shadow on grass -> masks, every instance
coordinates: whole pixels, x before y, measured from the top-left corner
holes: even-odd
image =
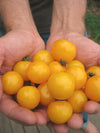
[[[87,30],[87,31],[89,38],[90,38],[96,42],[100,44],[100,15],[98,15],[87,12],[85,18],[85,22]]]

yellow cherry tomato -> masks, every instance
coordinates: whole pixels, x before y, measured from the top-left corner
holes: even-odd
[[[87,94],[88,99],[98,102],[100,102],[100,76],[94,76],[90,78],[89,78],[86,83],[85,90],[86,96]]]
[[[85,84],[87,80],[87,75],[85,71],[85,70],[80,67],[76,66],[72,66],[68,68],[67,67],[67,72],[71,74],[72,74],[75,79],[75,89],[77,90],[82,88]]]
[[[41,61],[36,61],[32,63],[31,63],[28,68],[27,71],[27,75],[30,81],[37,84],[43,83],[47,81],[50,75],[50,70],[49,66],[45,63]]]
[[[6,93],[11,95],[16,94],[19,89],[23,86],[23,80],[20,74],[14,71],[10,71],[6,73],[2,76],[2,83],[4,92],[6,92]]]
[[[63,39],[58,39],[60,40],[55,41],[51,49],[51,55],[53,56],[54,60],[58,61],[62,61],[61,60],[68,62],[67,63],[71,62],[75,57],[76,55],[76,48],[74,44],[68,41]]]
[[[68,98],[73,94],[75,87],[75,81],[73,77],[68,73],[62,72],[59,72],[52,74],[48,80],[47,86],[48,84],[48,89],[53,98],[60,100],[63,100]]]
[[[89,78],[93,76],[100,76],[100,67],[98,66],[93,66],[87,69],[87,71],[88,78]]]
[[[57,101],[53,102],[48,105],[47,112],[49,119],[53,122],[57,124],[63,124],[67,122],[70,118],[72,115],[72,107],[70,103],[66,101]]]
[[[16,63],[13,69],[15,71],[19,73],[22,77],[24,81],[28,81],[29,80],[27,76],[27,72],[26,74],[28,68],[31,63],[32,62],[26,61],[20,61]]]
[[[68,67],[66,68],[73,66],[78,66],[84,69],[85,71],[85,66],[83,65],[84,64],[77,60],[73,60],[65,66]]]
[[[73,94],[68,100],[71,104],[73,109],[74,114],[75,113],[79,113],[83,111],[83,108],[86,102],[87,102],[87,98],[84,92],[80,90],[76,90]]]
[[[20,106],[21,106],[28,109],[33,109],[38,106],[38,105],[40,101],[40,94],[37,88],[32,86],[25,86],[23,87],[18,91],[17,96],[17,100]]]
[[[49,66],[51,73],[52,74],[58,72],[66,72],[66,67],[62,66],[59,62],[55,61],[54,61],[50,63]]]
[[[48,90],[47,83],[42,83],[44,84],[40,84],[38,87],[38,89],[40,93],[40,103],[44,106],[48,106],[52,101],[53,103],[54,99],[51,95]]]
[[[42,50],[38,52],[34,55],[33,60],[34,61],[42,61],[46,63],[47,64],[48,64],[53,61],[53,59],[50,52],[46,50]]]

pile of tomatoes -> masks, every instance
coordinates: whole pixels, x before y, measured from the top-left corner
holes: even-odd
[[[12,71],[10,71],[6,73],[2,76],[2,81],[4,92],[8,94],[9,95],[15,95],[16,100],[20,106],[31,110],[34,109],[40,104],[47,107],[47,112],[49,119],[53,122],[57,124],[62,124],[68,121],[72,115],[73,112],[78,113],[82,112],[84,105],[88,100],[89,99],[98,102],[100,102],[100,67],[98,66],[93,66],[86,70],[84,65],[79,61],[75,60],[76,52],[76,48],[74,44],[66,40],[61,39],[56,41],[55,41],[52,47],[50,52],[46,50],[42,50],[36,53],[33,58],[33,61],[20,61],[16,63]]]

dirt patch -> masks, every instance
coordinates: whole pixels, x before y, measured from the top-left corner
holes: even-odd
[[[100,15],[100,0],[88,0],[87,3],[87,11],[93,14]]]

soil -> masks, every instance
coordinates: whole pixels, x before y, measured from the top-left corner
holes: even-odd
[[[87,3],[88,1],[87,6],[87,11],[91,13],[96,15],[100,15],[100,0],[88,0]]]

